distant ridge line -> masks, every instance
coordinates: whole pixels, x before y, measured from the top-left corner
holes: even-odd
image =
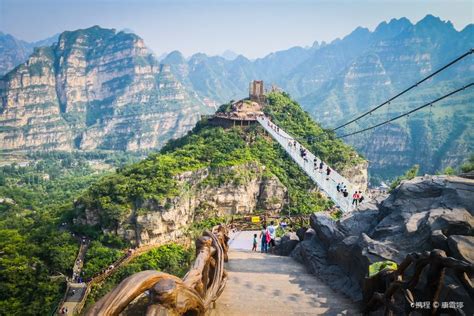
[[[411,114],[428,106],[430,106],[437,102],[442,100],[468,88],[474,85],[474,82],[472,82],[467,85],[460,88],[442,96],[434,100],[423,105],[403,114],[397,116],[393,118],[372,126],[358,131],[340,136],[336,137],[339,138],[343,138],[364,132],[381,126],[385,124],[389,123],[405,116],[407,116]]]
[[[372,109],[357,117],[331,130],[335,131],[344,127],[368,115],[399,97],[408,92],[422,83],[438,74],[444,70],[468,56],[474,52],[473,48],[450,62],[429,75],[401,92],[380,104]],[[346,135],[339,137],[340,138]]]

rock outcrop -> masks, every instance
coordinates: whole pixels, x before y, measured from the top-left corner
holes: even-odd
[[[474,181],[454,176],[426,176],[403,182],[380,205],[368,204],[366,208],[348,214],[335,223],[328,214],[320,213],[311,215],[311,226],[315,232],[314,237],[299,243],[292,253],[293,257],[307,264],[309,269],[324,279],[334,288],[346,294],[355,300],[361,300],[363,279],[367,274],[369,265],[380,260],[390,260],[400,263],[409,253],[441,249],[449,256],[474,264]],[[441,297],[446,301],[463,301],[467,313],[474,312],[474,305],[468,294],[458,287],[454,279],[448,277]],[[448,287],[456,288],[456,291],[447,291]]]
[[[160,66],[146,47],[143,40],[136,35],[97,27],[87,29],[61,33],[57,43],[49,47],[37,48],[25,63],[20,65],[0,79],[0,147],[6,151],[52,149],[69,151],[74,149],[89,150],[93,149],[132,150],[139,150],[159,147],[169,139],[182,135],[195,125],[202,109],[198,100],[191,94],[187,93],[181,84],[171,74],[169,67]]]
[[[188,227],[193,223],[206,218],[221,217],[226,215],[251,213],[258,209],[266,212],[273,213],[279,212],[284,204],[286,189],[275,176],[269,177],[264,174],[265,167],[255,164],[247,164],[243,165],[221,168],[217,170],[203,169],[197,171],[182,173],[176,177],[182,188],[178,196],[158,202],[154,200],[143,200],[135,208],[129,210],[129,215],[115,231],[103,226],[103,231],[117,234],[138,245],[174,240],[183,234]],[[97,225],[101,226],[101,215],[100,210],[84,209],[79,204],[75,207],[81,212],[75,223],[93,226]],[[230,178],[224,183],[215,183],[216,176],[234,174],[234,179]],[[243,178],[239,175],[247,175]]]
[[[341,175],[348,179],[353,186],[364,192],[366,192],[369,180],[368,175],[368,161],[364,161],[354,166],[345,167],[344,169],[340,170]]]

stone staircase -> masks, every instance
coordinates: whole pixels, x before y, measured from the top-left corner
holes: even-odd
[[[315,276],[307,272],[304,266],[300,264],[290,257],[279,256],[250,251],[253,235],[259,232],[247,231],[236,232],[230,242],[229,261],[225,266],[228,273],[228,279],[225,289],[217,301],[215,308],[209,311],[209,315],[213,316],[270,315],[280,316],[293,315],[355,315],[359,314],[357,306],[344,296],[335,292]]]

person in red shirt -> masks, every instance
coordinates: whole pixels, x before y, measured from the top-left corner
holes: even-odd
[[[359,195],[357,191],[356,190],[352,197],[353,198],[352,205],[355,205],[357,208],[359,197]]]

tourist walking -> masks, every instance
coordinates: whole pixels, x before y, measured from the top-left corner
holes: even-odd
[[[261,243],[261,252],[263,253],[267,253],[268,251],[268,244],[267,237],[269,237],[269,234],[267,229],[265,225],[262,225],[262,229],[260,233]]]
[[[268,247],[270,248],[270,252],[273,253],[274,251],[276,235],[276,228],[274,225],[274,221],[271,221],[270,224],[267,229],[270,236],[270,239],[268,243],[269,243]]]
[[[363,202],[364,198],[363,194],[362,196],[362,191],[359,191],[359,195],[358,202],[360,204]]]
[[[256,252],[257,250],[257,234],[254,234],[253,242],[252,251]]]
[[[304,164],[305,163],[309,162],[308,161],[307,154],[307,150],[305,149],[303,153]]]
[[[349,194],[346,187],[344,185],[344,188],[342,192],[343,192],[343,196],[346,197],[348,197]]]
[[[323,171],[324,164],[322,160],[319,165],[319,172],[322,173]]]
[[[358,191],[355,191],[355,192],[352,197],[353,198],[352,205],[355,205],[357,208],[359,197]]]
[[[339,192],[340,192],[341,187],[341,183],[338,183],[336,187],[338,193]]]
[[[328,166],[326,171],[327,175],[326,181],[327,180],[329,180],[329,178],[331,171],[330,167]]]

